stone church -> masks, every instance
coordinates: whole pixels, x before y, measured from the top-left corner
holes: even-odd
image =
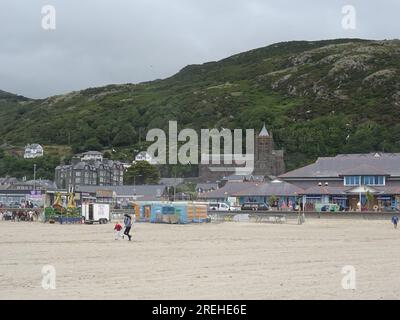
[[[285,171],[284,158],[284,154],[283,150],[274,150],[274,143],[272,133],[268,132],[265,123],[262,129],[255,137],[255,147],[254,170],[252,175],[263,176],[277,176],[283,174]],[[207,165],[199,164],[199,177],[201,181],[216,181],[236,173],[231,169],[232,165],[226,166],[227,170],[223,170],[224,165],[223,164],[219,166],[222,170],[214,171],[209,168],[216,166],[211,164]]]

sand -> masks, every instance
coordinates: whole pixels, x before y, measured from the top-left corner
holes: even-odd
[[[389,221],[309,220],[303,225],[287,224],[283,225],[229,222],[218,224],[190,225],[172,225],[136,224],[134,228],[134,241],[115,241],[113,237],[113,225],[54,225],[35,223],[0,221],[0,299],[398,299],[400,295],[400,230],[394,230]],[[53,265],[56,271],[56,289],[42,289],[42,269],[43,265]],[[356,289],[345,290],[342,286],[342,268],[348,265],[354,266],[356,273]]]

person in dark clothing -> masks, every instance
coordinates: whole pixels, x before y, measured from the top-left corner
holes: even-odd
[[[394,226],[395,229],[397,229],[398,221],[399,219],[397,215],[394,215],[392,218],[392,222]]]
[[[129,214],[125,214],[124,222],[125,228],[124,235],[128,236],[129,241],[131,241],[131,235],[129,233],[131,229],[132,225],[132,219],[130,215]]]

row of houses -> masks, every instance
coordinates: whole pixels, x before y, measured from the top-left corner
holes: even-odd
[[[75,187],[74,192],[77,205],[81,205],[84,202],[92,202],[109,203],[115,207],[123,207],[128,206],[131,201],[161,201],[168,200],[168,186],[159,184],[161,185],[125,185],[113,186],[79,185]],[[8,184],[0,185],[0,208],[5,207],[10,208],[17,208],[22,204],[28,201],[39,207],[49,206],[54,203],[56,193],[61,193],[65,199],[69,189],[60,189],[51,181],[44,180],[30,181],[22,181],[12,179],[13,184]]]
[[[102,153],[97,151],[89,151],[74,156],[70,164],[57,166],[55,170],[55,181],[58,188],[65,189],[72,187],[88,185],[91,186],[119,186],[123,185],[123,173],[131,164],[105,159]],[[152,158],[145,152],[140,152],[135,158],[134,162],[141,161],[147,161],[152,164],[155,164]]]
[[[248,202],[267,202],[276,201],[280,208],[290,208],[297,203],[307,210],[313,210],[317,204],[334,203],[339,205],[345,209],[353,211],[370,209],[383,210],[400,210],[400,153],[370,153],[368,154],[345,154],[332,157],[323,157],[311,164],[275,177],[233,175],[228,177],[222,183],[200,183],[196,185],[197,199],[211,202],[228,202],[239,205]],[[83,155],[75,164],[60,169],[55,185],[45,181],[20,181],[14,178],[6,178],[0,179],[0,203],[18,202],[28,198],[39,198],[39,194],[52,194],[61,190],[68,191],[68,185],[74,183],[78,201],[97,201],[114,203],[119,206],[132,201],[153,201],[167,200],[171,190],[176,191],[177,184],[182,183],[183,179],[164,179],[159,185],[151,186],[123,186],[123,164],[103,159],[81,159],[89,155]]]
[[[294,203],[301,203],[306,210],[313,210],[316,204],[323,203],[335,203],[347,210],[353,211],[370,209],[381,210],[400,210],[400,153],[370,153],[368,154],[345,154],[332,157],[322,157],[312,164],[280,175],[276,180],[261,182],[248,180],[238,181],[230,181],[220,189],[199,193],[199,198],[207,201],[232,202],[238,204],[251,201],[257,201],[268,202],[272,197],[277,198],[282,207],[289,206]]]
[[[101,152],[94,151],[90,151],[85,153],[77,155],[72,159],[71,164],[57,166],[55,170],[55,182],[58,188],[65,189],[82,185],[96,186],[116,186],[123,185],[123,175],[125,168],[125,164],[119,161],[104,159]]]

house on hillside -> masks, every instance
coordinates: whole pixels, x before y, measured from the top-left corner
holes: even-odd
[[[147,152],[143,151],[139,153],[135,156],[135,162],[138,161],[146,161],[151,164],[154,165],[158,164],[158,162],[150,156]]]
[[[97,151],[90,151],[83,153],[79,155],[81,161],[103,161],[103,155],[101,152]]]
[[[25,146],[24,157],[26,159],[30,159],[34,158],[41,157],[44,155],[44,150],[42,146],[38,144],[27,144],[29,145]]]

